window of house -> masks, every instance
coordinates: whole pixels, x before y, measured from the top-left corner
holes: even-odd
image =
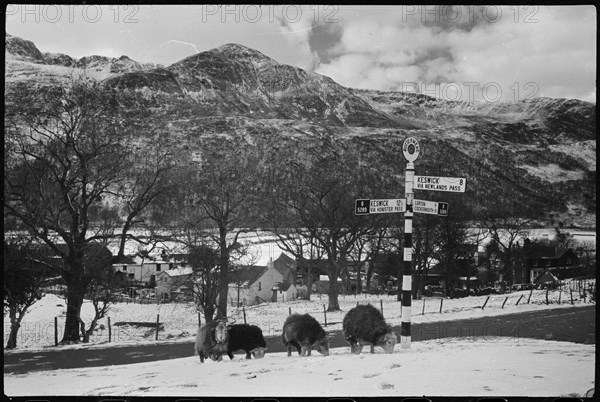
[[[551,265],[551,261],[549,260],[547,260],[546,266],[550,267],[549,266]]]
[[[123,265],[122,267],[122,271],[125,272],[127,271],[127,265]]]
[[[134,279],[134,274],[133,273],[129,273],[128,275],[129,279]]]
[[[567,264],[572,264],[572,259],[571,258],[567,258]]]
[[[170,270],[174,268],[174,263],[170,262],[172,263],[169,263],[169,268]]]
[[[157,273],[159,271],[161,271],[161,264],[157,263],[156,265],[156,269]]]
[[[261,288],[261,282],[259,282],[258,285],[258,289],[260,292]]]

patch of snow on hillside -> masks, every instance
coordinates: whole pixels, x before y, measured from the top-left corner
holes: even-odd
[[[582,180],[584,176],[584,171],[576,171],[566,170],[555,164],[548,164],[546,165],[540,165],[536,166],[528,165],[519,165],[516,167],[524,169],[530,174],[549,182],[557,182],[573,180]]]

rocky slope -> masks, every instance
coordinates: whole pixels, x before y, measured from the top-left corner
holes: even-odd
[[[43,53],[31,42],[6,34],[6,82],[26,80],[43,81],[44,77],[67,76],[70,70],[85,71],[110,87],[138,91],[141,96],[154,98],[161,106],[152,112],[186,143],[193,143],[194,137],[234,131],[247,133],[266,132],[276,134],[282,142],[300,138],[308,140],[325,132],[335,135],[340,141],[367,141],[373,146],[397,151],[381,153],[378,163],[404,168],[400,148],[404,137],[413,136],[421,140],[422,152],[417,163],[417,174],[464,177],[468,180],[467,193],[462,195],[470,205],[484,205],[499,198],[519,211],[524,206],[542,211],[547,223],[595,227],[596,193],[596,104],[570,99],[536,98],[514,103],[478,103],[450,102],[419,94],[345,88],[327,77],[282,64],[255,50],[236,44],[229,44],[193,55],[166,67],[140,63],[123,56],[118,59],[96,56],[74,59],[66,55]],[[429,192],[423,199],[453,199],[454,194]]]
[[[54,66],[80,69],[85,70],[94,77],[102,79],[114,74],[136,71],[148,70],[160,67],[152,63],[142,63],[135,61],[124,55],[118,58],[113,58],[95,55],[83,57],[79,59],[72,58],[71,56],[60,53],[51,53],[47,52],[43,53],[37,48],[33,42],[17,37],[11,35],[7,33],[6,38],[5,56],[7,63],[14,64],[32,63],[38,66],[30,66],[30,68],[42,70],[44,66]]]

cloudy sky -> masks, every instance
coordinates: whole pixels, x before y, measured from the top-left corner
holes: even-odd
[[[9,5],[6,10],[6,33],[33,41],[42,52],[61,52],[76,58],[94,54],[117,57],[124,54],[135,60],[168,65],[191,55],[228,43],[238,43],[258,50],[279,62],[293,65],[330,77],[346,87],[417,92],[452,100],[516,101],[539,96],[580,99],[592,102],[596,101],[596,9],[592,6],[485,6],[284,6],[233,5],[229,6],[172,6],[168,5],[112,6],[61,6]]]

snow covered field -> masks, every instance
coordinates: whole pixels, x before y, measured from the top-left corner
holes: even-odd
[[[124,365],[34,372],[26,374],[4,374],[4,393],[9,396],[35,395],[142,396],[398,396],[583,396],[595,385],[595,345],[533,339],[496,333],[493,329],[482,338],[469,337],[445,338],[412,343],[410,349],[402,349],[398,343],[394,354],[385,354],[379,347],[372,356],[366,347],[360,356],[350,355],[348,347],[333,348],[327,357],[314,352],[311,357],[301,358],[295,354],[288,358],[285,353],[267,353],[263,359],[246,361],[241,354],[217,363],[207,359],[203,365],[195,356],[170,360]],[[155,342],[153,329],[113,325],[120,321],[155,322],[158,313],[165,330],[159,332],[159,342],[189,342],[193,340],[197,325],[197,316],[193,304],[133,304],[119,303],[110,311],[113,343],[107,344],[107,328],[92,338],[92,344],[64,346],[60,348],[100,348]],[[548,293],[550,304],[546,306],[546,291],[534,290],[528,305],[529,291],[514,292],[506,295],[491,295],[483,310],[487,296],[443,300],[440,314],[440,298],[425,299],[425,311],[421,300],[413,301],[412,322],[436,322],[570,306],[570,291],[553,290]],[[54,348],[53,317],[64,315],[64,300],[54,295],[47,295],[33,307],[19,336],[19,347],[10,353],[26,350],[33,351]],[[319,322],[324,323],[323,306],[328,301],[314,294],[312,300],[265,304],[246,308],[247,322],[261,326],[265,335],[279,335],[288,312],[311,313]],[[387,322],[394,325],[401,323],[400,304],[391,296],[340,296],[341,312],[327,313],[327,331],[340,329],[344,314],[358,302],[382,306]],[[242,311],[230,307],[230,322],[243,322]],[[590,305],[589,299],[583,300],[578,291],[573,291],[574,306]],[[84,304],[84,317],[91,312],[91,305]],[[5,338],[9,323],[5,316]]]
[[[411,322],[416,323],[448,321],[560,307],[571,307],[568,283],[563,289],[549,290],[548,299],[550,303],[546,306],[546,290],[534,290],[528,305],[530,291],[520,291],[507,294],[490,295],[486,304],[487,296],[481,296],[456,299],[427,298],[413,301]],[[165,330],[159,331],[159,342],[188,342],[194,340],[198,323],[198,316],[193,303],[146,304],[118,303],[110,309],[112,345],[150,343],[155,343],[155,328],[129,325],[115,325],[124,322],[139,322],[156,323],[157,315]],[[25,317],[19,332],[17,349],[8,353],[54,347],[54,317],[58,317],[59,340],[62,336],[66,306],[64,299],[49,293],[33,306]],[[322,306],[327,305],[327,296],[313,295],[310,301],[300,300],[283,303],[265,303],[245,308],[247,323],[260,326],[265,336],[280,335],[283,324],[291,309],[292,313],[310,313],[321,323],[326,322]],[[342,320],[347,311],[359,303],[371,303],[379,309],[383,303],[383,314],[388,324],[397,325],[401,323],[401,304],[394,296],[361,295],[357,296],[339,296],[341,311],[327,314],[327,331],[340,330]],[[71,347],[89,347],[93,344],[108,346],[108,321],[105,317],[99,323],[99,329],[86,346],[76,345]],[[229,306],[229,323],[244,323],[243,311]],[[87,300],[82,307],[82,317],[88,325],[93,315],[93,306]],[[589,297],[584,301],[577,289],[572,291],[574,306],[590,305]],[[8,316],[4,316],[4,346],[8,339],[10,324]]]
[[[397,344],[394,354],[385,354],[378,347],[375,354],[350,355],[348,347],[332,349],[329,357],[318,354],[303,358],[293,354],[289,359],[285,353],[267,353],[263,359],[244,360],[243,355],[217,362],[208,360],[203,364],[194,356],[163,361],[114,366],[35,372],[27,374],[9,374],[4,376],[4,391],[7,396],[35,395],[122,396],[301,396],[469,396],[583,396],[594,387],[595,345],[529,339],[497,338],[454,338],[434,341],[413,342],[410,349],[403,349]]]

